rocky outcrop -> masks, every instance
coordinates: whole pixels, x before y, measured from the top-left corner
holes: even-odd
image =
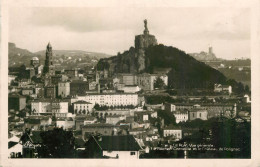
[[[145,29],[143,34],[135,36],[135,47],[131,47],[129,50],[122,53],[118,53],[118,55],[110,58],[100,60],[98,64],[98,70],[102,70],[104,69],[108,70],[110,74],[117,73],[140,73],[144,71],[145,69],[145,49],[151,46],[157,45],[157,41],[154,35],[150,35],[147,26],[147,20],[144,20],[144,25]]]

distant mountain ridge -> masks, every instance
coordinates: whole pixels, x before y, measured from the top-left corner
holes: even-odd
[[[111,55],[103,53],[95,52],[91,52],[79,50],[53,50],[53,53],[57,55],[73,56],[74,55],[83,55],[98,56],[100,58],[110,57]],[[36,52],[33,54],[40,55],[45,55],[45,50],[41,50],[41,51]]]
[[[26,49],[23,49],[16,47],[15,43],[10,43],[9,41],[8,46],[8,55],[11,56],[17,55],[18,56],[22,56],[26,55],[30,56],[34,54]]]
[[[45,50],[42,50],[34,53],[29,51],[30,50],[20,48],[15,45],[15,43],[8,42],[8,56],[9,66],[17,66],[24,64],[28,66],[32,57],[38,57],[41,63],[42,62],[43,63],[45,59]],[[100,59],[101,58],[105,58],[110,56],[112,56],[104,53],[92,52],[91,52],[79,50],[53,50],[54,56],[55,59],[55,55],[58,56],[73,57],[85,57],[96,58]]]

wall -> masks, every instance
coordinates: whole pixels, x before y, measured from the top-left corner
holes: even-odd
[[[126,160],[133,159],[139,159],[139,151],[110,151],[112,152],[107,151],[103,151],[103,156],[116,157],[118,154],[118,159],[122,159]],[[132,155],[129,153],[133,152],[135,155]]]

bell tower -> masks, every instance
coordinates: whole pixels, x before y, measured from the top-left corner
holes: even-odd
[[[46,56],[44,68],[44,74],[55,75],[55,72],[53,62],[53,58],[52,47],[50,43],[49,42],[46,48]]]

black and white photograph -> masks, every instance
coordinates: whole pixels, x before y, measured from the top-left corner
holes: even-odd
[[[255,47],[259,35],[259,13],[254,6],[260,1],[233,3],[237,1],[217,1],[208,5],[202,3],[207,1],[202,0],[201,3],[185,5],[176,4],[164,1],[129,1],[125,4],[118,1],[80,5],[76,5],[69,1],[55,5],[50,0],[46,3],[28,3],[15,1],[2,3],[3,11],[1,34],[1,48],[6,51],[1,53],[1,79],[1,97],[1,120],[5,121],[5,139],[1,141],[1,147],[6,147],[1,155],[5,160],[5,166],[16,166],[12,162],[19,160],[21,167],[23,161],[32,160],[36,167],[41,162],[67,160],[72,162],[76,160],[87,162],[95,161],[104,162],[93,166],[105,165],[106,161],[120,162],[125,161],[129,167],[133,161],[139,165],[155,161],[158,167],[160,161],[196,160],[202,160],[188,165],[203,165],[203,160],[227,160],[232,167],[232,161],[241,160],[240,166],[260,166],[259,159],[254,161],[260,154],[252,153],[259,143],[258,134],[254,138],[253,134],[259,133],[259,111],[254,97],[259,97],[253,85],[258,82],[253,66],[257,63],[255,56],[259,56],[259,43]]]

